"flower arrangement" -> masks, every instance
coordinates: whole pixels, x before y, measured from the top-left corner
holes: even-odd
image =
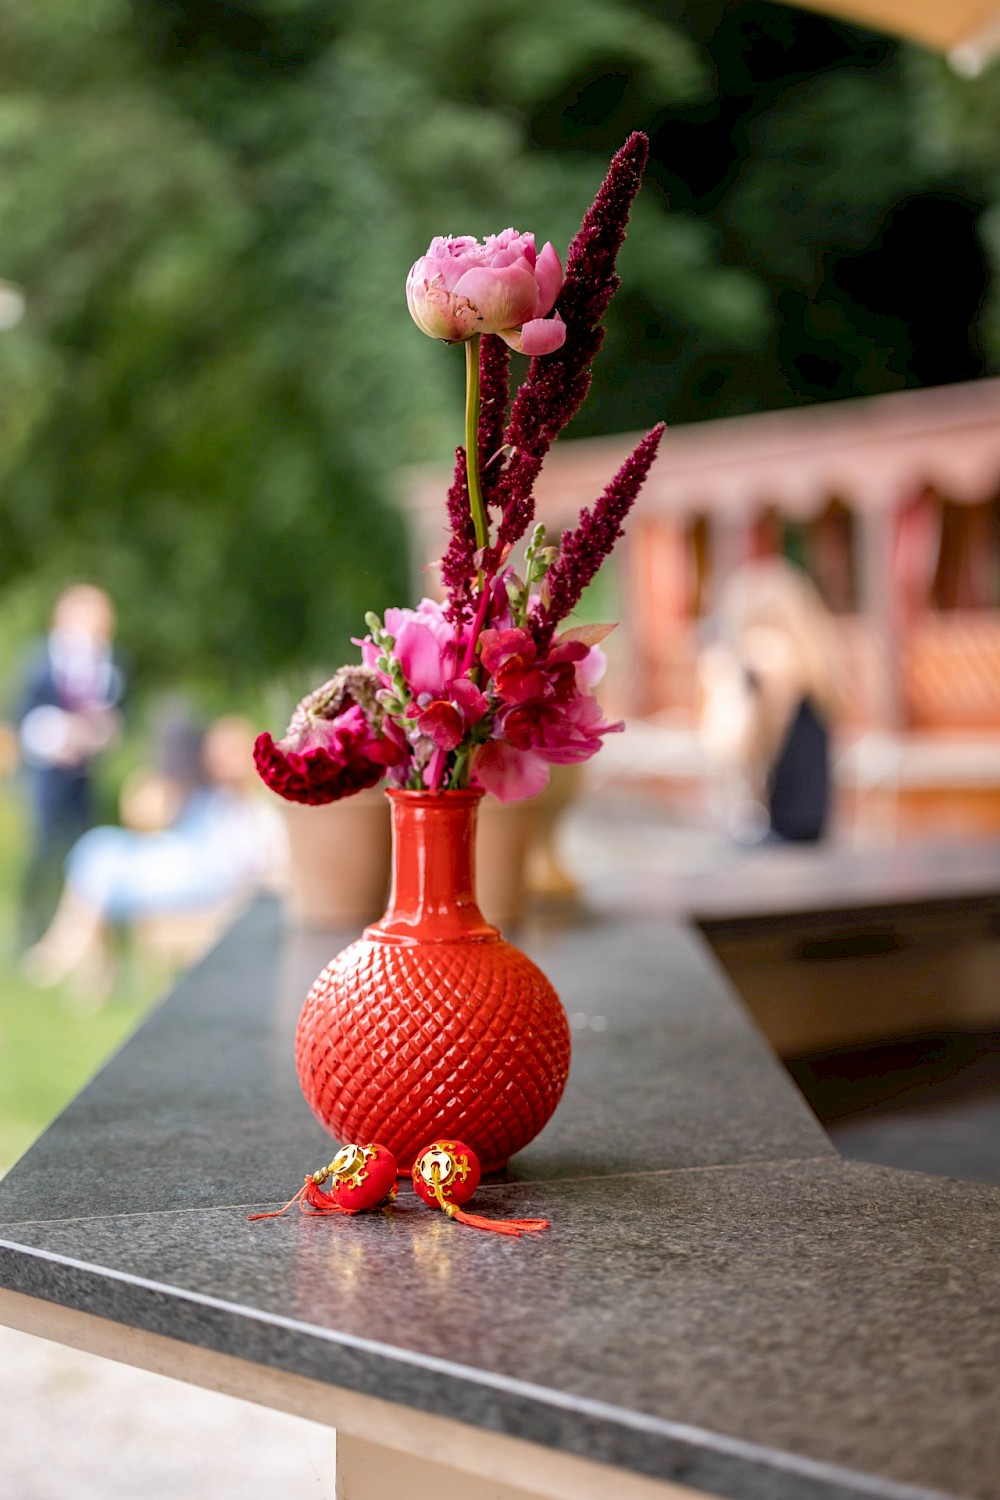
[[[641,441],[598,499],[554,547],[534,519],[534,485],[551,444],[581,406],[603,338],[601,320],[619,283],[614,265],[648,155],[648,140],[637,131],[619,151],[567,254],[566,273],[551,243],[536,254],[534,236],[509,229],[480,243],[471,237],[437,238],[410,271],[405,292],[416,325],[433,338],[466,345],[466,444],[458,449],[446,507],[451,535],[440,568],[446,599],[367,615],[360,665],[346,666],[298,705],[283,740],[259,736],[254,759],[264,782],[287,800],[318,804],[348,796],[385,778],[399,788],[442,791],[478,786],[506,802],[537,795],[547,784],[551,765],[586,761],[622,723],[608,723],[592,691],[605,669],[600,644],[615,626],[563,626],[623,530],[623,522],[652,464],[664,427],[660,423]],[[532,357],[527,374],[510,406],[509,367],[511,349]],[[511,559],[521,543],[526,544],[520,571]]]

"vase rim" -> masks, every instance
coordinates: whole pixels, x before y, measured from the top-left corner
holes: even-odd
[[[385,795],[393,802],[399,802],[419,806],[439,806],[444,803],[470,806],[478,803],[486,795],[483,788],[445,789],[434,791],[422,789],[385,788]]]

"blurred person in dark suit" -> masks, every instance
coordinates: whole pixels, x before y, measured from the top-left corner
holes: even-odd
[[[124,674],[114,655],[115,611],[107,592],[91,584],[77,583],[66,589],[56,601],[48,637],[30,659],[25,670],[16,717],[30,819],[30,848],[22,892],[21,941],[25,947],[36,941],[49,922],[59,896],[65,857],[75,841],[93,822],[92,768],[96,757],[119,737],[121,722],[119,706],[124,690]]]

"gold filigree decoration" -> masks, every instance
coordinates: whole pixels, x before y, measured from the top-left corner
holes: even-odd
[[[443,1143],[433,1147],[424,1153],[418,1164],[418,1171],[423,1181],[432,1188],[437,1184],[443,1189],[456,1181],[463,1182],[469,1177],[470,1168],[468,1156],[458,1154]]]
[[[350,1144],[341,1148],[329,1165],[328,1174],[336,1178],[339,1186],[345,1186],[350,1190],[356,1190],[368,1176],[367,1165],[378,1155],[377,1148],[370,1146],[359,1146],[355,1144]]]

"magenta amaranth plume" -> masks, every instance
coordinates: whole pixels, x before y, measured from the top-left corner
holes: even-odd
[[[465,450],[461,446],[456,449],[453,479],[447,495],[446,506],[451,538],[440,565],[440,575],[450,599],[449,616],[457,622],[470,614],[471,587],[476,571],[473,562],[476,546],[475,532],[468,499]]]
[[[480,394],[481,406],[478,433],[481,483],[485,503],[490,504],[503,472],[501,456],[509,395],[509,383],[510,347],[495,335],[484,335],[481,340],[480,355]]]
[[[556,307],[566,324],[566,341],[559,351],[531,361],[528,374],[515,399],[505,437],[512,453],[493,495],[504,512],[497,541],[500,546],[512,544],[527,532],[534,515],[533,487],[548,449],[582,404],[590,386],[590,367],[603,342],[603,330],[598,326],[619,283],[614,264],[625,235],[631,204],[639,188],[648,156],[648,138],[636,131],[613,157],[607,176],[569,249],[565,280]]]
[[[539,646],[547,643],[559,622],[571,613],[578,603],[583,592],[623,534],[623,523],[644,482],[657,450],[666,425],[660,422],[647,434],[617,472],[591,511],[584,508],[577,527],[563,535],[559,554],[548,576],[549,603],[537,617],[532,632]]]

